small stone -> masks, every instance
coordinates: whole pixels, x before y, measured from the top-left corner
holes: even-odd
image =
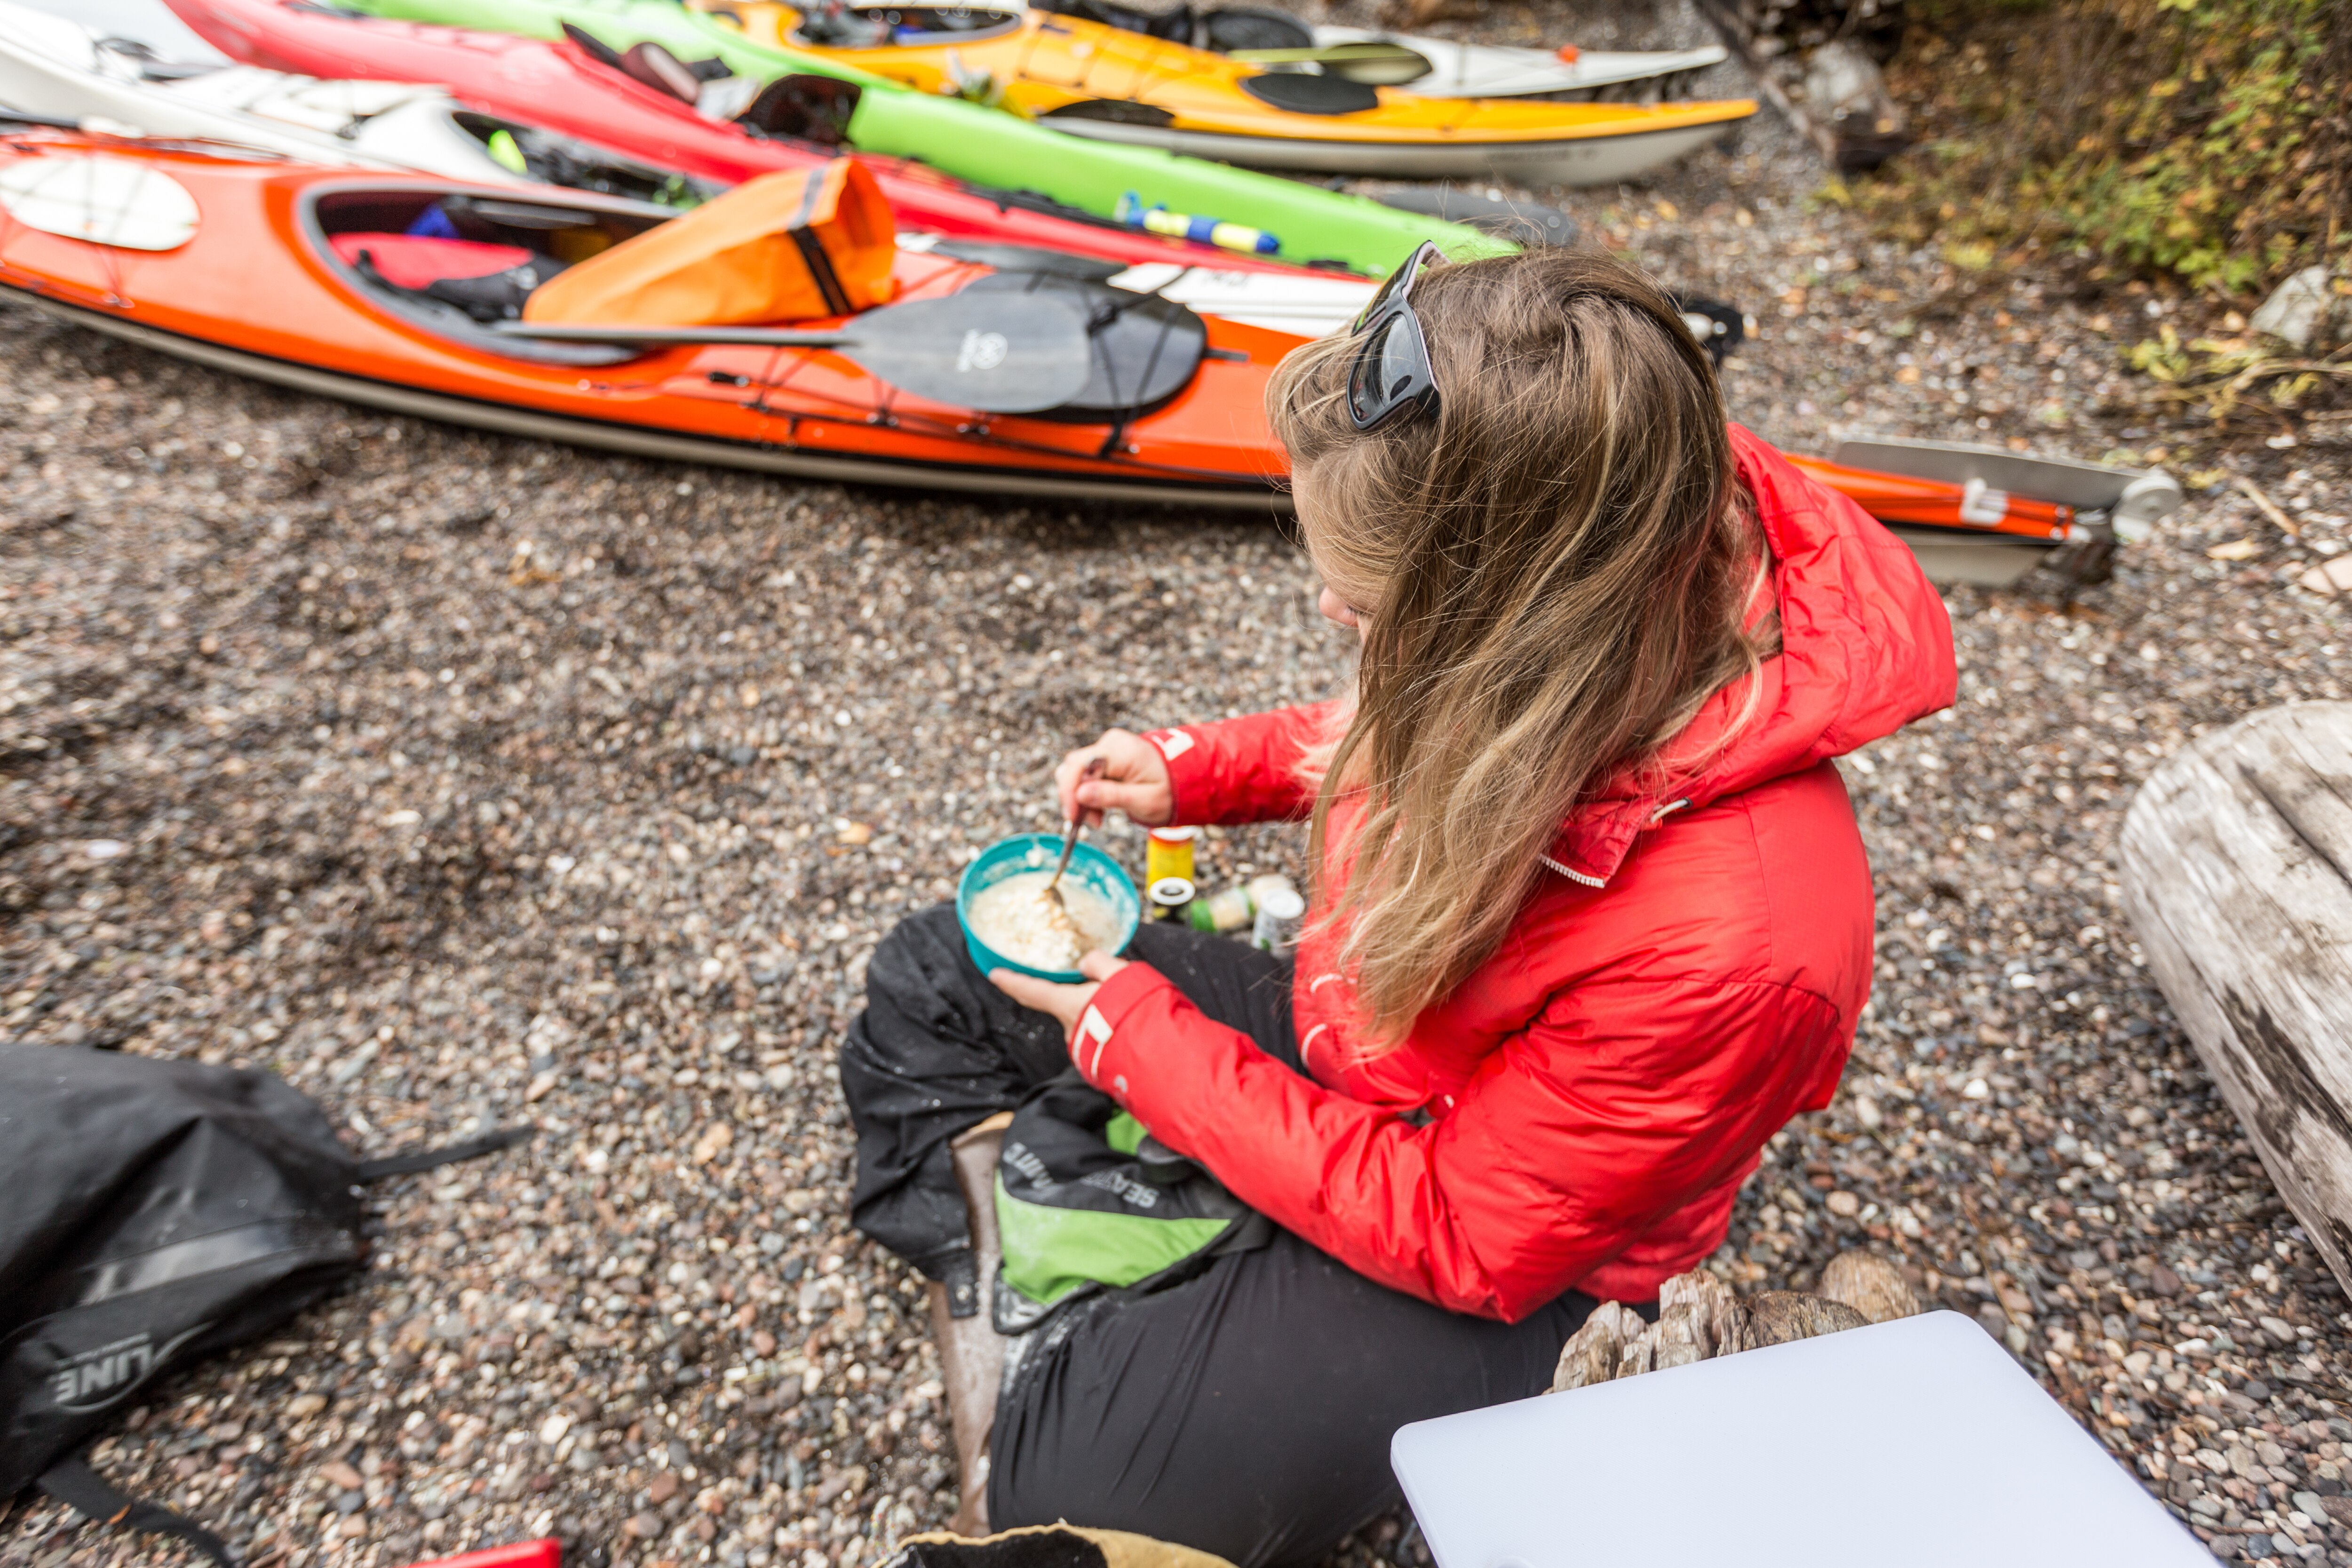
[[[329,1403],[327,1396],[316,1393],[299,1395],[289,1402],[285,1408],[287,1416],[292,1420],[301,1420],[319,1415],[326,1409]]]
[[[777,1346],[777,1341],[772,1333],[763,1330],[753,1332],[751,1342],[756,1354],[763,1358],[772,1355]]]
[[[2325,326],[2333,305],[2327,268],[2315,264],[2291,275],[2256,309],[2249,321],[2250,330],[2284,341],[2298,350],[2308,347]]]
[[[2149,1289],[2153,1295],[2164,1298],[2177,1297],[2181,1292],[2182,1283],[2177,1272],[2159,1261],[2152,1267],[2149,1272]]]
[[[625,1521],[623,1527],[624,1532],[635,1539],[647,1541],[661,1533],[663,1523],[660,1516],[649,1510],[635,1514]]]
[[[679,1479],[675,1472],[665,1470],[656,1474],[648,1485],[647,1493],[650,1501],[657,1506],[666,1503],[678,1492],[680,1486]]]
[[[1859,1197],[1852,1192],[1841,1190],[1831,1192],[1824,1201],[1827,1207],[1832,1214],[1843,1218],[1853,1218],[1858,1215],[1862,1206]]]
[[[2263,1331],[2282,1346],[2292,1344],[2298,1336],[2294,1326],[2284,1320],[2273,1316],[2263,1316],[2257,1320]]]
[[[2332,1518],[2326,1509],[2326,1500],[2310,1490],[2299,1490],[2293,1493],[2291,1500],[2294,1508],[2316,1523],[2325,1524]]]
[[[346,1462],[335,1459],[320,1467],[321,1476],[340,1489],[355,1491],[362,1487],[363,1480],[359,1471]]]

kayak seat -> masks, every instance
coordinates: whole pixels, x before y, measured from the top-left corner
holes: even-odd
[[[532,252],[521,247],[446,237],[431,237],[407,234],[355,232],[330,236],[331,247],[347,263],[357,267],[362,253],[367,253],[376,274],[396,288],[419,291],[442,279],[475,279],[522,267],[535,259]]]
[[[838,149],[847,145],[849,123],[863,92],[858,84],[815,75],[787,75],[768,83],[733,121],[761,137],[798,142],[826,149]]]
[[[1333,75],[1276,72],[1242,78],[1238,84],[1245,92],[1279,110],[1314,115],[1340,115],[1375,109],[1381,103],[1376,88]]]
[[[620,57],[620,68],[634,80],[691,106],[698,101],[703,82],[692,68],[659,43],[643,41],[633,46]]]
[[[338,256],[373,285],[454,306],[474,321],[486,323],[519,319],[530,292],[564,268],[562,262],[518,246],[402,234],[355,232],[331,236],[329,244]]]

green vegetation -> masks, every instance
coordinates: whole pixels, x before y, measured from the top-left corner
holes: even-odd
[[[1954,267],[1968,271],[2033,255],[2072,254],[2090,262],[2094,277],[2122,270],[2171,275],[2195,289],[2246,301],[2299,266],[2342,263],[2352,247],[2352,4],[2345,0],[1911,0],[1912,31],[1888,78],[1923,132],[1921,144],[1878,174],[1832,193],[1911,243],[1936,242]]]

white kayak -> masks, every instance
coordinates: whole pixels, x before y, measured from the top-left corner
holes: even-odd
[[[0,105],[109,134],[225,143],[310,163],[435,174],[477,184],[545,188],[491,157],[480,129],[498,123],[467,112],[443,89],[394,82],[322,79],[244,66],[175,65],[62,18],[0,0]],[[1362,310],[1377,285],[1351,278],[1205,268],[1150,262],[1103,279],[1114,287],[1158,294],[1194,310],[1301,336],[1321,336],[1342,329]],[[934,234],[898,235],[900,247],[925,252],[940,241]]]
[[[237,66],[210,68],[171,66],[72,21],[0,0],[0,105],[113,135],[217,142],[314,163],[428,172],[475,183],[516,185],[530,184],[490,157],[484,144],[458,125],[455,102],[439,89],[389,82],[329,81]]]
[[[1718,45],[1673,51],[1577,51],[1572,58],[1546,49],[1465,44],[1439,38],[1346,27],[1318,26],[1312,29],[1317,47],[1332,47],[1349,44],[1384,43],[1404,47],[1430,61],[1430,73],[1395,85],[1396,89],[1427,97],[1481,98],[1550,95],[1601,98],[1628,96],[1627,89],[1641,89],[1631,96],[1673,98],[1685,95],[1671,79],[1706,69],[1729,58],[1727,49]]]

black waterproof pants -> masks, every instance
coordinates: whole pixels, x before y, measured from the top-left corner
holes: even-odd
[[[1391,1433],[1412,1421],[1528,1396],[1546,1387],[1563,1342],[1596,1303],[1572,1291],[1515,1326],[1452,1313],[1373,1283],[1286,1232],[1266,1247],[1216,1258],[1201,1276],[1154,1292],[1108,1291],[1078,1302],[1032,1333],[1005,1381],[992,1437],[989,1510],[995,1528],[1055,1521],[1127,1530],[1216,1552],[1245,1567],[1317,1562],[1343,1536],[1399,1502],[1387,1453]],[[868,972],[868,1004],[842,1052],[842,1082],[858,1137],[856,1225],[938,1279],[969,1269],[968,1226],[947,1150],[950,1140],[1068,1065],[1058,1026],[1013,1004],[972,965],[950,907],[909,917],[877,949]],[[1129,954],[1160,970],[1211,1017],[1240,1030],[1297,1071],[1287,964],[1231,940],[1147,923]]]

